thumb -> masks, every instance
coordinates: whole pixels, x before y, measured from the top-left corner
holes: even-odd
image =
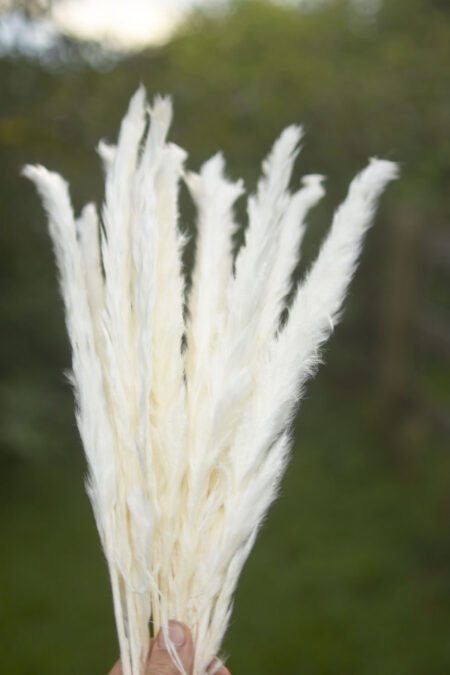
[[[187,626],[177,621],[169,621],[169,639],[172,644],[187,675],[191,675],[192,671],[194,656],[194,650],[191,632]],[[151,650],[146,672],[146,675],[179,675],[180,671],[173,658],[168,651],[162,630],[160,630]]]

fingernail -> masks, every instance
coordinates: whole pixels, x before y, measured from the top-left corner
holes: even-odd
[[[170,640],[175,647],[180,647],[184,644],[186,636],[185,635],[185,631],[183,626],[180,622],[174,621],[169,621],[169,630],[168,632]],[[162,630],[158,634],[158,643],[161,649],[167,649],[167,648]]]

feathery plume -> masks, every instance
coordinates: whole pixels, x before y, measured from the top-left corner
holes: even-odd
[[[296,288],[290,308],[287,302],[305,228],[306,214],[324,194],[321,175],[305,176],[300,189],[292,194],[288,186],[303,131],[292,125],[283,132],[263,164],[263,174],[255,194],[248,199],[248,225],[243,245],[233,262],[234,204],[243,192],[243,181],[232,182],[227,178],[221,153],[208,160],[197,174],[184,172],[185,151],[166,140],[172,114],[170,99],[157,97],[149,109],[142,86],[132,98],[115,146],[100,142],[98,148],[105,174],[105,197],[100,223],[95,206],[89,203],[75,220],[65,180],[40,166],[26,166],[23,174],[35,183],[47,211],[72,349],[72,380],[75,392],[77,421],[88,464],[87,487],[109,570],[124,675],[143,675],[149,642],[149,624],[163,631],[170,653],[181,674],[185,672],[168,635],[168,621],[173,618],[186,622],[193,632],[195,644],[194,675],[205,675],[214,656],[218,653],[229,621],[236,583],[288,462],[290,446],[289,426],[306,382],[319,362],[320,350],[339,319],[345,294],[355,270],[363,238],[373,218],[377,200],[388,182],[398,176],[394,163],[375,159],[355,178],[312,267]],[[198,211],[196,257],[187,302],[182,261],[185,238],[178,225],[178,187],[184,177]],[[281,314],[288,308],[288,321],[280,327]]]

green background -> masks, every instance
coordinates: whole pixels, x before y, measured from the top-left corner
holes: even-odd
[[[303,122],[307,133],[293,183],[305,172],[327,174],[327,197],[312,214],[299,276],[308,265],[352,176],[374,155],[400,161],[402,176],[384,196],[346,305],[344,319],[326,349],[326,365],[310,385],[296,421],[293,456],[277,500],[244,571],[224,648],[233,675],[382,675],[442,675],[450,670],[450,411],[449,192],[450,4],[447,0],[385,0],[370,12],[343,1],[324,3],[314,9],[264,2],[236,2],[217,12],[194,12],[168,45],[121,57],[94,46],[66,41],[42,60],[15,53],[0,57],[0,308],[1,324],[0,443],[0,672],[9,675],[105,674],[118,656],[106,569],[83,484],[85,466],[74,420],[72,395],[64,374],[71,364],[45,217],[32,187],[18,175],[24,162],[41,162],[68,178],[77,212],[86,200],[102,201],[102,170],[93,148],[101,137],[113,141],[131,94],[142,80],[151,96],[159,92],[173,95],[175,115],[171,138],[189,151],[188,167],[194,169],[220,148],[224,151],[231,177],[243,176],[253,191],[263,156],[286,123]],[[183,190],[181,225],[195,232],[193,211]],[[188,272],[193,253],[193,241],[185,252]]]

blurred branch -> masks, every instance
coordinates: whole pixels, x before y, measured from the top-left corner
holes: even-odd
[[[416,214],[405,207],[396,210],[390,229],[390,239],[387,249],[387,282],[383,316],[382,349],[380,362],[379,397],[383,411],[392,411],[396,409],[396,404],[408,397],[410,391],[412,368],[412,336],[411,329],[414,313],[417,288],[417,237],[421,224]]]

